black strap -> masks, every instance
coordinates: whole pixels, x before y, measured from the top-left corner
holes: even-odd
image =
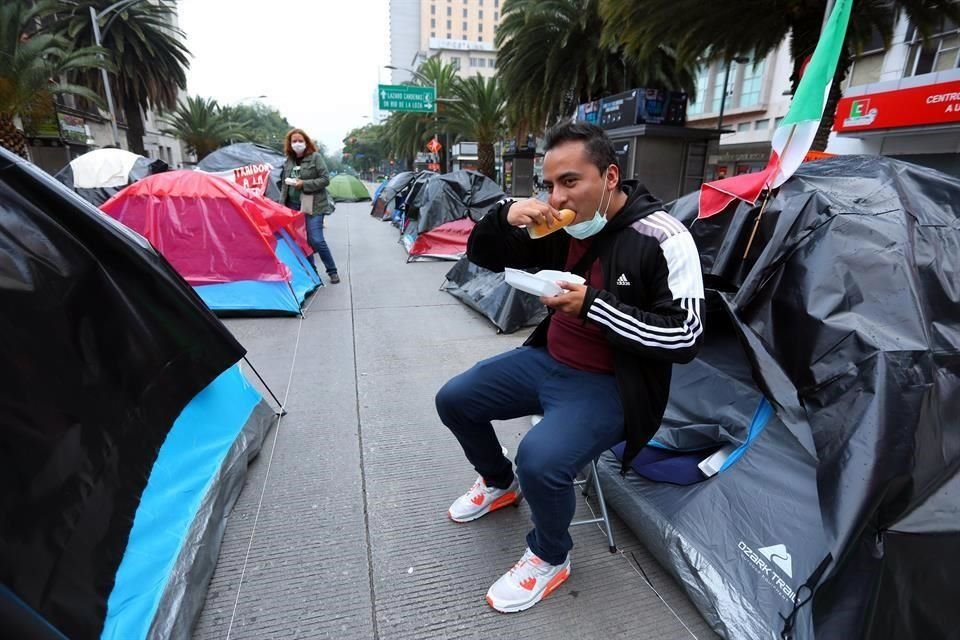
[[[792,640],[794,627],[796,622],[796,618],[801,608],[810,602],[814,594],[815,589],[826,570],[832,561],[832,554],[828,553],[804,584],[795,593],[793,610],[786,616],[780,615],[785,624],[781,633],[781,640]]]

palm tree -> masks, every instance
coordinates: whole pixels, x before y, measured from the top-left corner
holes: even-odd
[[[628,55],[618,46],[601,42],[604,24],[599,13],[599,0],[505,0],[503,7],[503,16],[496,38],[498,50],[498,72],[503,92],[511,108],[511,119],[521,127],[528,126],[535,132],[571,113],[577,104],[636,87],[647,86],[666,87],[690,91],[694,90],[695,64],[680,64],[670,48],[658,46],[645,51],[643,56]],[[518,140],[526,137],[526,131],[518,131]]]
[[[775,3],[758,3],[754,0],[736,0],[720,3],[710,3],[707,11],[702,0],[601,0],[600,12],[605,22],[604,42],[620,44],[626,53],[642,57],[660,42],[675,42],[678,58],[692,62],[708,50],[715,57],[728,61],[739,55],[748,55],[757,60],[764,58],[789,36],[794,72],[792,78],[794,91],[799,83],[801,67],[816,48],[827,0],[785,0]],[[824,150],[842,90],[842,84],[850,68],[853,54],[861,50],[875,32],[880,34],[885,46],[889,46],[897,18],[902,10],[923,35],[929,34],[945,18],[960,23],[960,5],[952,0],[854,0],[846,41],[813,149]]]
[[[110,51],[118,71],[111,80],[118,105],[124,115],[127,126],[127,142],[130,150],[145,156],[143,139],[144,125],[142,112],[151,109],[162,111],[177,108],[180,90],[186,89],[186,69],[189,65],[189,52],[184,43],[185,34],[174,26],[175,4],[172,0],[158,0],[128,5],[105,15],[100,19],[101,40],[104,47]],[[79,0],[69,6],[70,12],[62,15],[58,27],[74,42],[89,44],[95,42],[88,8],[92,7],[98,12],[114,4],[115,0]],[[82,73],[77,78],[82,84],[102,90],[101,77],[94,73]]]
[[[505,104],[497,77],[485,78],[478,73],[473,77],[458,82],[453,89],[455,96],[461,100],[451,104],[449,112],[449,128],[463,137],[478,142],[479,171],[492,179],[496,179],[494,145],[501,138],[505,131]]]
[[[54,80],[67,73],[106,65],[97,56],[102,50],[92,48],[72,49],[68,39],[37,29],[37,20],[48,14],[57,3],[51,1],[35,3],[30,0],[4,0],[0,5],[0,145],[13,151],[22,157],[27,158],[26,138],[13,121],[18,116],[27,121],[41,121],[55,116],[54,99],[55,94],[73,94],[98,103],[99,97],[87,88]]]
[[[188,151],[197,155],[198,160],[202,160],[208,154],[235,139],[245,139],[244,130],[248,123],[239,123],[232,120],[229,115],[220,108],[216,100],[188,96],[173,113],[160,119],[164,126],[161,132],[179,138],[186,144]]]

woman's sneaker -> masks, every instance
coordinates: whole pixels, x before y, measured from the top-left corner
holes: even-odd
[[[518,481],[516,476],[508,489],[501,489],[486,486],[482,477],[479,477],[467,493],[458,498],[451,506],[448,511],[448,515],[451,520],[461,523],[467,522],[477,519],[490,512],[511,505],[518,505],[522,498]]]
[[[486,595],[486,600],[491,607],[500,612],[505,613],[519,612],[528,609],[544,598],[567,580],[571,573],[569,553],[561,565],[550,565],[527,548],[519,562],[491,586]]]

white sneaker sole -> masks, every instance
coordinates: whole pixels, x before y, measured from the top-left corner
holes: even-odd
[[[494,603],[493,599],[488,593],[486,596],[487,603],[495,610],[501,613],[515,613],[524,611],[532,607],[545,598],[551,593],[568,580],[571,574],[571,568],[569,564],[562,570],[548,583],[546,587],[528,601],[520,604],[508,605],[498,605]]]
[[[457,518],[448,510],[448,517],[451,521],[459,523],[465,523],[473,521],[493,511],[501,509],[509,506],[518,507],[523,499],[523,494],[518,492],[515,498],[511,501],[505,501],[501,504],[497,504],[506,496],[502,496],[485,507],[471,515],[464,517]]]

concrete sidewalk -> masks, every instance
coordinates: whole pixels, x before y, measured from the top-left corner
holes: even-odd
[[[407,263],[395,229],[368,216],[369,203],[341,204],[329,219],[327,236],[344,282],[319,290],[310,301],[306,318],[238,319],[226,323],[248,350],[250,359],[289,411],[269,435],[228,524],[219,560],[194,637],[199,639],[256,638],[416,639],[573,638],[685,639],[715,637],[680,590],[618,520],[616,534],[622,554],[609,554],[603,533],[595,526],[573,528],[572,576],[557,592],[525,614],[496,614],[483,600],[487,588],[522,555],[529,526],[529,508],[504,509],[471,524],[458,525],[445,518],[449,503],[476,479],[455,441],[436,416],[432,396],[447,379],[481,359],[519,345],[527,333],[499,337],[490,324],[439,289],[452,263]],[[513,452],[529,424],[525,419],[498,424],[501,441]],[[634,567],[633,556],[641,563],[656,592]],[[582,502],[579,516],[590,514]]]

